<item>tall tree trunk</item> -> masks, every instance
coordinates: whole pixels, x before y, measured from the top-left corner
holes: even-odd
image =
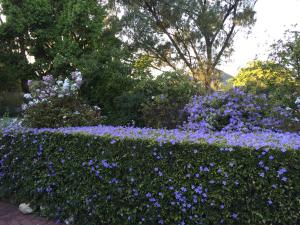
[[[21,79],[21,84],[22,92],[25,93],[29,93],[30,92],[28,84],[28,80],[26,79]]]
[[[26,50],[25,41],[23,37],[20,37],[20,42],[19,40],[20,48],[20,52],[22,56],[23,56],[26,61],[27,61]],[[28,84],[27,79],[21,78],[21,84],[22,92],[25,93],[29,93],[29,88]]]

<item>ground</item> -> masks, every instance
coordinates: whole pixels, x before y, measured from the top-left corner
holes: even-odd
[[[23,215],[18,209],[18,207],[7,203],[1,202],[0,203],[0,225],[53,225],[57,224],[44,218],[37,217],[36,215]]]

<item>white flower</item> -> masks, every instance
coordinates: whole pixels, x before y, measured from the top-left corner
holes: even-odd
[[[71,85],[71,91],[76,91],[77,89],[77,85],[75,83]]]
[[[67,77],[64,81],[63,86],[63,88],[65,91],[68,90],[70,86],[70,82],[68,78]]]
[[[38,104],[40,101],[38,99],[34,99],[33,102],[34,104]]]
[[[19,205],[19,210],[24,214],[29,214],[33,212],[33,210],[30,206],[29,204],[23,203]]]
[[[68,218],[63,222],[68,225],[73,223],[74,221],[74,217],[72,216]]]
[[[63,94],[59,94],[58,97],[59,98],[63,98],[65,96]]]
[[[21,107],[22,110],[26,110],[28,107],[28,105],[26,104],[22,104]]]
[[[288,111],[293,109],[289,108],[291,107],[286,107],[286,111],[287,109]]]
[[[32,97],[33,96],[29,93],[25,93],[27,94],[24,94],[24,98],[27,99],[31,99]]]
[[[300,104],[300,97],[297,97],[296,102],[295,100],[295,104]]]
[[[59,79],[56,83],[58,84],[56,85],[62,86],[64,82],[60,80]]]
[[[98,106],[93,106],[94,109],[98,111],[102,109]]]
[[[46,210],[46,207],[44,206],[40,206],[40,210],[42,211]]]

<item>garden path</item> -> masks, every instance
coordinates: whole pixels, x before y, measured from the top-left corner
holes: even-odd
[[[44,218],[38,217],[34,215],[24,215],[20,212],[16,206],[7,203],[1,202],[0,203],[0,225],[53,225],[57,224]]]

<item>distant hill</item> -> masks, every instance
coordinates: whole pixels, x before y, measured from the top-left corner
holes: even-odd
[[[224,84],[226,84],[228,80],[233,78],[233,76],[221,70],[220,69],[221,77],[221,82]]]

